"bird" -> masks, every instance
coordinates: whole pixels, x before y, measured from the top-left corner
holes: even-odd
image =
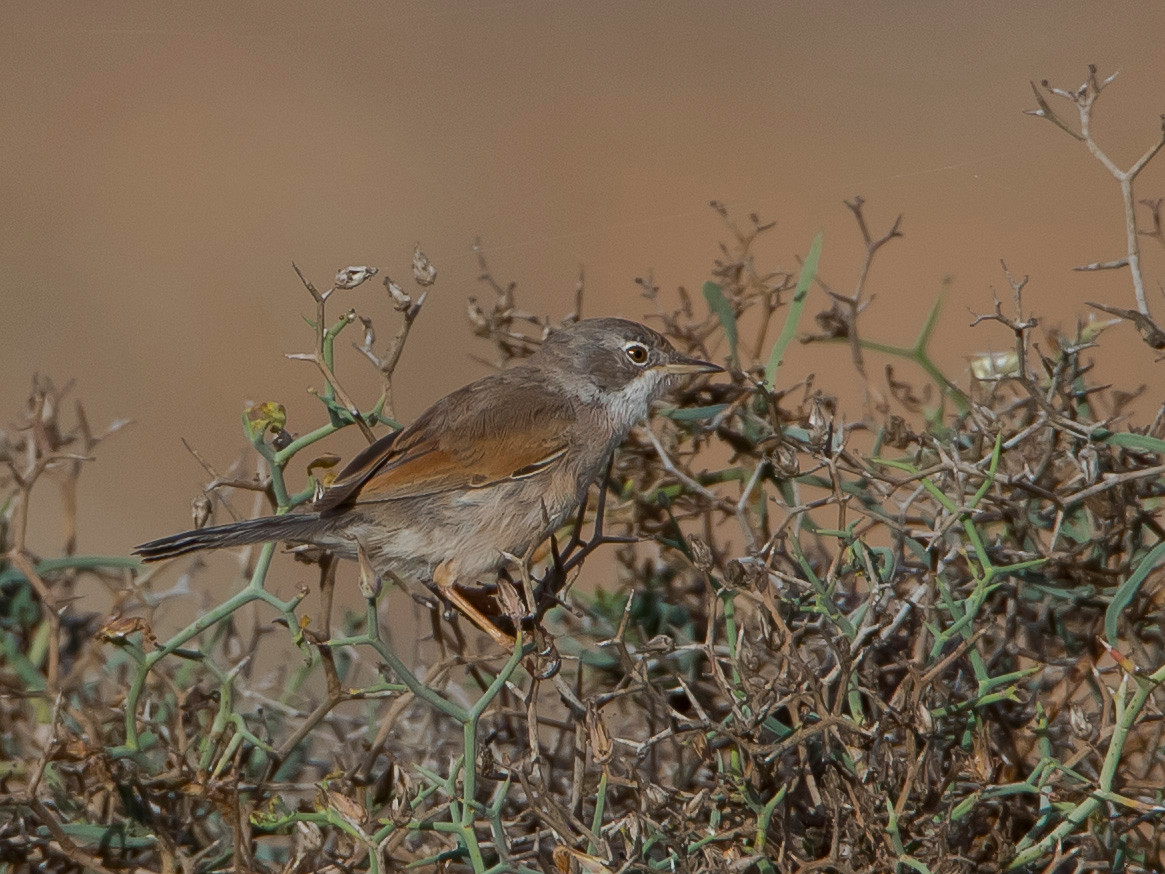
[[[515,365],[464,386],[438,400],[410,424],[379,439],[357,454],[307,509],[182,532],[145,543],[133,550],[147,563],[198,551],[273,541],[315,545],[358,561],[363,551],[376,574],[428,584],[501,645],[513,644],[460,590],[502,573],[513,557],[527,556],[564,524],[607,468],[611,455],[635,425],[646,418],[651,406],[684,378],[723,370],[717,364],[680,354],[662,334],[637,322],[617,318],[582,319],[550,333],[535,352]]]

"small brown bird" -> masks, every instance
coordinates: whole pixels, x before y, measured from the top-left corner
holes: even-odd
[[[309,510],[183,532],[141,545],[134,552],[151,562],[195,551],[277,540],[322,546],[346,558],[357,558],[361,546],[377,573],[436,584],[449,601],[504,646],[507,638],[456,589],[498,574],[512,556],[525,556],[562,526],[604,470],[613,451],[660,397],[683,376],[722,370],[715,364],[681,355],[662,335],[640,324],[616,318],[582,320],[549,335],[536,353],[508,370],[478,380],[438,400],[412,424],[373,443],[354,458]]]

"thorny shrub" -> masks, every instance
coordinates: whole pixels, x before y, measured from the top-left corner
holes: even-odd
[[[79,554],[69,533],[59,556],[35,556],[25,546],[29,502],[50,478],[64,489],[67,533],[76,514],[75,483],[99,439],[51,383],[36,381],[25,417],[0,443],[7,474],[0,581],[0,871],[345,871],[431,866],[480,871],[840,871],[1159,870],[1165,865],[1162,586],[1165,414],[1140,429],[1130,426],[1130,392],[1092,384],[1100,325],[1032,344],[1038,322],[1023,311],[1023,280],[1008,276],[1014,299],[981,318],[1004,326],[1015,350],[976,360],[969,386],[942,375],[927,351],[937,305],[910,349],[881,344],[858,333],[867,275],[879,249],[901,235],[897,221],[881,238],[869,232],[860,199],[849,202],[868,255],[851,296],[814,281],[832,300],[810,341],[843,341],[863,391],[861,415],[841,416],[827,385],[784,385],[779,368],[809,297],[816,246],[801,268],[766,272],[754,262],[754,244],[767,225],[725,219],[731,235],[699,302],[640,281],[651,316],[682,350],[728,363],[729,375],[696,380],[623,446],[589,508],[531,576],[485,590],[500,621],[524,624],[513,654],[463,630],[433,603],[431,635],[410,646],[394,646],[386,590],[362,575],[366,611],[334,609],[332,593],[356,573],[324,553],[299,552],[319,582],[285,600],[270,564],[275,544],[241,553],[246,578],[235,594],[165,641],[154,636],[157,607],[199,585],[205,574],[163,591],[159,575],[125,559]],[[302,435],[291,434],[279,404],[261,404],[243,417],[256,467],[214,476],[197,516],[228,491],[247,489],[282,507],[309,501],[335,459],[317,458],[306,482],[287,482],[290,459],[342,428],[392,426],[391,377],[436,271],[419,250],[414,255],[415,297],[385,281],[402,328],[379,353],[371,320],[350,312],[328,321],[331,293],[366,282],[376,270],[349,267],[326,293],[303,281],[316,303],[314,363],[321,372],[323,419]],[[469,307],[473,331],[493,345],[500,365],[533,349],[551,324],[517,307],[513,286],[498,283],[481,262],[494,301]],[[335,377],[335,339],[359,319],[365,334],[355,345],[385,376],[381,400],[364,413]],[[1119,266],[1135,274],[1136,310],[1106,306],[1157,345],[1135,250]],[[598,547],[617,561],[595,591],[570,590],[581,559]],[[95,580],[113,593],[114,615],[96,617],[76,595]],[[1093,74],[1079,91],[1046,90],[1087,112],[1104,85]],[[259,640],[278,647],[283,670],[257,670]],[[1039,114],[1085,140],[1054,113],[1038,88]],[[262,625],[246,627],[239,609],[251,603]],[[877,376],[871,361],[900,360]]]

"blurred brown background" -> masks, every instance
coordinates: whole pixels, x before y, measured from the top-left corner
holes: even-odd
[[[970,310],[989,311],[992,289],[1006,289],[998,261],[1032,277],[1026,300],[1047,326],[1071,326],[1092,299],[1133,306],[1127,273],[1073,274],[1071,266],[1123,254],[1119,193],[1111,178],[1067,135],[1020,112],[1033,106],[1029,79],[1076,87],[1090,62],[1121,74],[1096,112],[1099,137],[1125,166],[1153,142],[1165,103],[1165,5],[1034,3],[452,3],[7,3],[0,81],[2,106],[0,240],[4,303],[0,332],[0,420],[14,422],[34,371],[76,383],[96,428],[125,416],[136,423],[107,442],[82,480],[81,551],[124,553],[139,541],[189,526],[189,501],[206,477],[178,440],[184,435],[224,470],[242,446],[238,416],[246,400],[281,400],[298,432],[323,419],[305,389],[320,382],[311,366],[282,356],[310,348],[310,301],[289,267],[293,259],[321,287],[344,265],[366,263],[406,280],[413,242],[421,242],[440,274],[398,373],[398,411],[411,419],[433,399],[486,370],[470,356],[490,351],[468,333],[465,297],[490,295],[477,283],[472,241],[481,235],[496,275],[519,282],[519,303],[557,317],[570,309],[579,266],[586,268],[587,315],[646,313],[633,280],[651,270],[665,293],[706,280],[724,227],[706,203],[719,198],[741,219],[751,210],[780,223],[765,247],[772,267],[791,267],[818,228],[826,230],[822,275],[848,289],[862,253],[843,199],[864,194],[871,225],[880,232],[902,211],[906,237],[885,250],[868,287],[878,297],[864,321],[868,337],[907,342],[947,275],[954,281],[938,338],[946,370],[965,379],[965,355],[1010,343],[996,325],[969,330]],[[1123,385],[1150,382],[1149,404],[1162,400],[1157,368],[1130,326],[1111,331],[1104,365]],[[814,369],[826,391],[848,379],[846,352],[794,354],[787,379]],[[376,318],[383,343],[396,327],[380,285],[370,283],[341,300]],[[31,545],[50,554],[59,549],[49,490],[41,491]],[[369,400],[377,385],[362,360],[347,354],[340,369]],[[1163,252],[1148,244],[1145,270],[1160,317]],[[1140,196],[1165,196],[1164,159],[1140,178]]]

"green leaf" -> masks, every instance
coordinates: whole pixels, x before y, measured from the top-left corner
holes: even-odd
[[[79,844],[86,847],[99,847],[119,850],[136,849],[147,849],[158,845],[158,837],[148,834],[135,833],[123,825],[99,825],[84,823],[61,823],[61,830]],[[51,837],[49,830],[43,826],[36,829],[37,834],[45,838]]]
[[[1118,624],[1120,615],[1132,600],[1144,580],[1165,555],[1165,540],[1155,546],[1145,557],[1131,576],[1119,587],[1105,613],[1105,636],[1111,646],[1116,647],[1118,639]]]
[[[714,282],[706,281],[703,286],[703,293],[708,303],[711,312],[717,316],[729,344],[731,362],[734,366],[738,360],[738,335],[736,317],[732,305],[724,295],[721,286]]]
[[[713,418],[728,408],[729,404],[715,404],[708,406],[685,408],[676,408],[662,411],[663,415],[675,421],[688,421],[708,419]]]
[[[1090,438],[1115,446],[1157,453],[1165,453],[1165,441],[1145,435],[1125,432],[1112,432],[1105,429],[1097,429],[1091,433]]]
[[[804,262],[794,295],[782,330],[772,348],[765,371],[765,387],[771,390],[774,386],[778,369],[782,362],[785,351],[794,336],[802,313],[809,288],[815,276],[823,239],[820,231],[814,239],[807,257]]]

